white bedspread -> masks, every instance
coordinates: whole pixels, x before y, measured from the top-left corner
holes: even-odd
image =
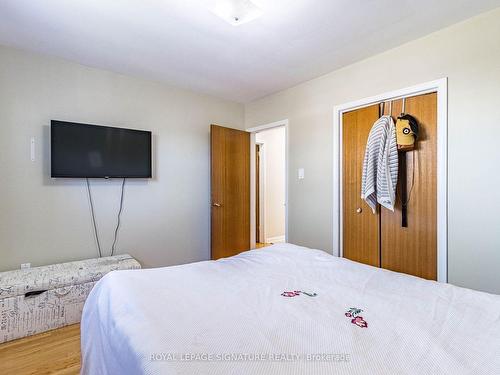
[[[500,374],[500,296],[483,293],[370,267],[329,255],[324,252],[280,243],[268,248],[246,252],[231,258],[163,268],[112,272],[99,281],[86,301],[82,321],[82,374],[96,375],[151,374],[260,374]],[[357,326],[346,314],[350,308],[360,309]],[[294,297],[281,296],[284,291],[304,291],[317,297],[300,293]]]

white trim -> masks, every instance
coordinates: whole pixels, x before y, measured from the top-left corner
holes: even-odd
[[[247,132],[256,133],[265,130],[271,129],[277,127],[283,126],[288,127],[288,119],[286,119],[262,125],[246,129]]]
[[[255,171],[256,167],[255,162],[255,157],[256,133],[250,133],[250,248],[255,248],[256,244],[256,212],[255,208],[256,202],[256,184]]]
[[[265,243],[268,244],[282,243],[286,242],[285,237],[283,234],[282,236],[278,236],[266,238]]]
[[[255,135],[257,132],[282,126],[285,128],[285,154],[286,163],[285,168],[285,242],[288,242],[288,205],[289,169],[289,123],[288,119],[282,120],[246,129],[246,131],[251,133],[250,156],[251,154],[250,173],[251,194],[250,201],[251,211],[250,220],[250,228],[251,248],[255,247],[255,232],[256,228],[255,211],[255,202],[256,198],[255,193]]]
[[[437,278],[439,282],[447,282],[448,277],[447,272],[447,254],[448,250],[447,235],[448,220],[447,211],[448,206],[447,187],[447,97],[448,93],[446,77],[441,79],[386,93],[335,106],[333,114],[333,185],[333,253],[337,248],[337,255],[342,257],[342,191],[341,187],[342,183],[342,114],[346,112],[378,103],[383,101],[399,99],[403,97],[414,96],[437,91]]]
[[[265,221],[266,214],[265,216],[266,207],[265,203],[266,185],[267,172],[266,169],[266,155],[265,142],[260,141],[255,143],[261,146],[260,151],[259,181],[259,194],[260,198],[259,203],[259,220],[260,224],[259,237],[261,242],[265,242],[266,234],[265,227],[266,219]]]

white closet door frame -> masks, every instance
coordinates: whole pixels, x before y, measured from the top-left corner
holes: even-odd
[[[366,98],[335,106],[333,112],[333,187],[333,254],[342,257],[343,241],[342,235],[343,231],[342,215],[343,209],[342,184],[343,180],[342,171],[342,125],[343,113],[365,107],[385,101],[400,99],[404,97],[415,96],[433,92],[437,92],[437,215],[437,281],[446,283],[448,279],[448,211],[447,166],[447,88],[447,78],[432,81]]]

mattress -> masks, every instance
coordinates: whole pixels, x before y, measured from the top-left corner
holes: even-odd
[[[286,244],[278,244],[267,248],[249,251],[230,258],[171,267],[110,273],[97,282],[85,304],[82,321],[82,374],[346,374],[500,374],[500,296],[470,290],[372,267],[329,255],[325,252]]]

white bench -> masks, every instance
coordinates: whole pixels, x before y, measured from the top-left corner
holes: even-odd
[[[141,268],[140,264],[129,255],[118,255],[116,256],[85,260],[32,268],[4,272],[0,272],[0,343],[80,322],[83,305],[92,288],[98,280],[110,271]]]

